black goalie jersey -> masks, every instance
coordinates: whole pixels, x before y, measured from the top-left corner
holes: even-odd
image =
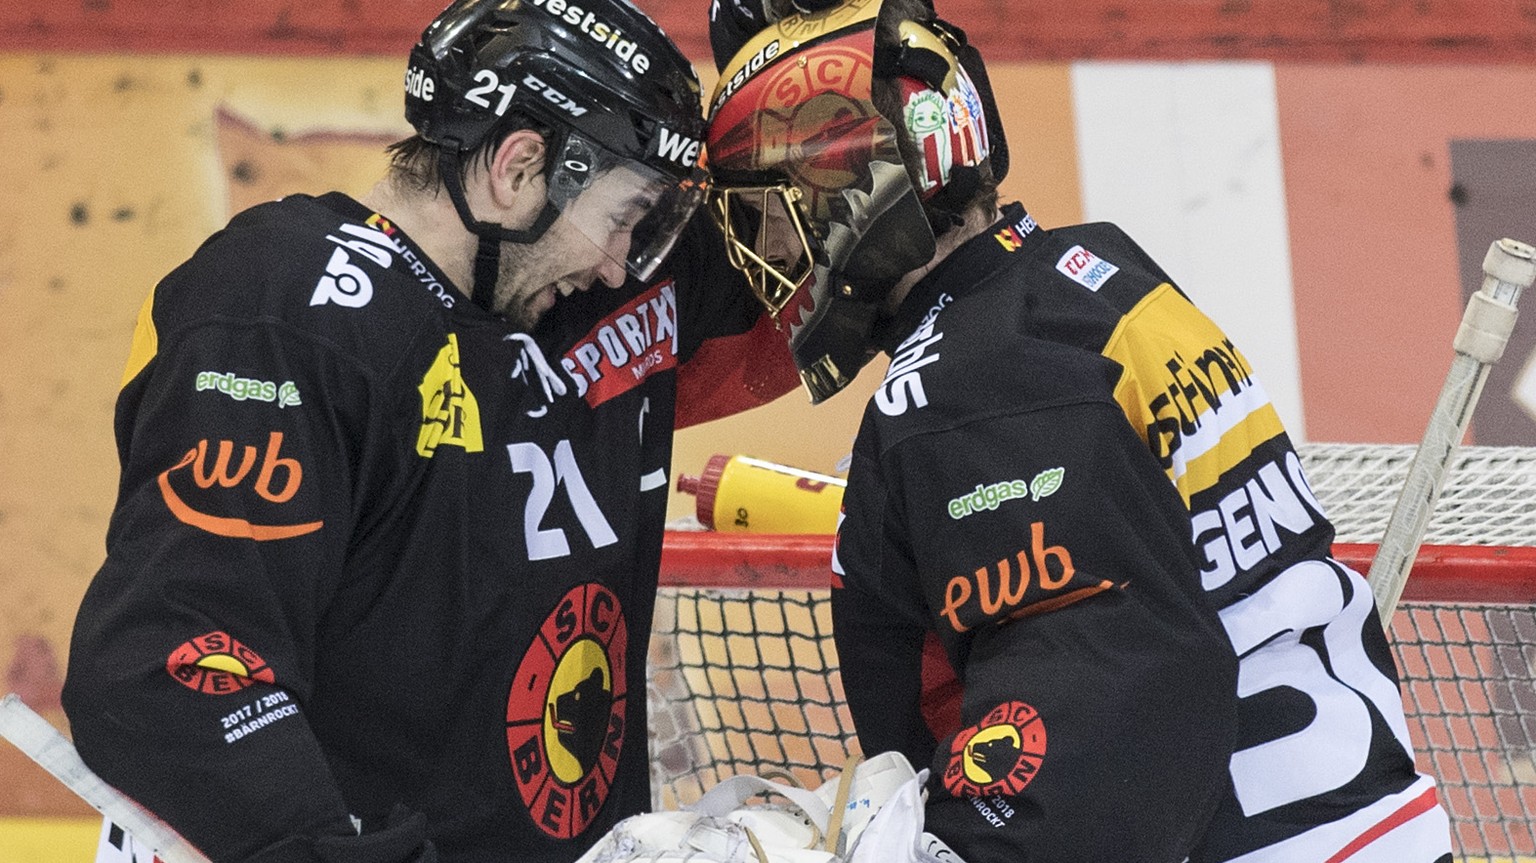
[[[1313,496],[1279,419],[1244,356],[1122,231],[1107,223],[1044,231],[1015,204],[993,228],[963,246],[913,288],[889,333],[887,375],[866,410],[853,458],[835,565],[844,585],[833,593],[837,643],[854,723],[865,751],[899,749],[931,769],[930,826],[968,860],[1343,860],[1432,861],[1449,850],[1447,826],[1430,780],[1415,773],[1394,667],[1364,579],[1328,557],[1334,532]],[[958,718],[924,704],[919,684],[925,631],[936,635],[964,688]]]
[[[86,595],[75,630],[64,700],[81,755],[105,778],[153,810],[217,861],[393,861],[422,840],[421,813],[442,861],[572,860],[619,818],[649,808],[644,664],[661,542],[679,370],[710,337],[749,337],[760,317],[702,221],[665,280],[578,296],[559,303],[534,337],[516,333],[457,294],[404,234],[348,197],[292,197],[245,212],[158,286],[143,311],[116,417],[122,474],[105,563]],[[779,394],[793,375],[760,385],[765,397]]]

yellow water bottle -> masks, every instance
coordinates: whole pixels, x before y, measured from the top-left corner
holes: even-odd
[[[841,478],[743,456],[712,455],[700,476],[679,475],[676,490],[696,496],[696,517],[707,528],[719,531],[800,534],[830,534],[835,532],[846,481]]]

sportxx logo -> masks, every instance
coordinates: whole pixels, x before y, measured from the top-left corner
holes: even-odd
[[[994,795],[1012,796],[1021,792],[1037,775],[1046,754],[1047,736],[1043,719],[1035,708],[1023,701],[1010,701],[998,705],[978,723],[958,733],[951,744],[950,759],[943,776],[945,787],[955,797],[979,798]]]
[[[532,820],[543,832],[558,838],[571,838],[583,832],[601,810],[612,785],[625,738],[627,624],[620,602],[613,592],[599,583],[586,583],[573,588],[559,601],[529,645],[510,685],[505,715],[508,752],[517,788]]]
[[[1044,523],[1036,521],[1030,525],[1031,539],[1030,548],[1019,550],[1011,559],[1006,557],[989,566],[982,566],[970,574],[952,577],[946,585],[944,603],[940,613],[956,632],[965,632],[978,624],[998,623],[1061,607],[1112,587],[1109,581],[1077,578],[1071,554],[1065,546],[1044,544]]]
[[[668,281],[651,288],[598,323],[560,359],[560,365],[576,384],[576,394],[595,407],[632,389],[651,376],[676,367],[678,348],[677,309],[674,285]]]
[[[197,489],[205,492],[216,487],[231,491],[227,496],[199,494],[207,504],[245,508],[252,503],[249,491],[268,504],[254,503],[256,509],[279,512],[296,495],[302,485],[303,467],[297,459],[282,456],[280,452],[284,434],[274,430],[269,436],[257,468],[257,446],[241,446],[238,463],[234,462],[235,442],[219,440],[212,465],[208,463],[210,440],[203,439],[176,464],[159,475],[158,483],[163,499],[171,513],[183,523],[220,536],[266,541],[290,538],[318,531],[324,525],[322,520],[294,523],[256,523],[245,518],[220,516],[205,512],[188,503],[177,489],[173,476],[190,466],[190,476]]]
[[[456,446],[468,452],[483,451],[483,436],[477,399],[464,382],[461,375],[457,335],[450,333],[418,388],[422,399],[422,421],[416,449],[419,455],[430,459],[440,445]]]
[[[1080,245],[1075,245],[1058,260],[1056,267],[1062,273],[1092,291],[1098,291],[1105,281],[1118,272],[1118,267],[1101,259]]]
[[[1019,221],[998,231],[994,236],[1004,249],[1010,253],[1015,252],[1022,247],[1024,238],[1037,229],[1038,225],[1030,214],[1026,213]]]

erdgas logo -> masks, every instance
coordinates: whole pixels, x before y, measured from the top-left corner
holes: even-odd
[[[979,512],[995,510],[1002,502],[1013,499],[1030,499],[1037,501],[1056,492],[1062,485],[1066,469],[1058,467],[1040,472],[1029,482],[1019,479],[977,485],[975,491],[950,500],[947,505],[947,511],[952,519],[958,520]]]
[[[281,408],[303,404],[297,386],[291,381],[279,383],[239,377],[229,372],[204,371],[197,373],[195,387],[198,392],[213,390],[224,394],[238,402],[250,399],[266,402],[274,402]]]
[[[564,0],[531,0],[531,4],[555,18],[578,28],[581,32],[602,45],[630,67],[637,74],[644,75],[648,70],[651,62],[649,56],[638,50],[638,44],[626,37],[621,28],[599,19],[594,13],[587,11],[581,6],[568,3]]]
[[[325,237],[337,245],[325,267],[325,274],[319,280],[310,300],[311,307],[330,303],[351,308],[362,308],[372,299],[374,285],[367,273],[353,263],[349,250],[366,258],[383,268],[389,268],[400,247],[381,231],[344,223],[339,230],[351,237],[345,238],[329,235]]]

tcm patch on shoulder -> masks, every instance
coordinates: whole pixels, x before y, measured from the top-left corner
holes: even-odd
[[[1080,245],[1076,245],[1067,251],[1057,262],[1055,269],[1092,291],[1096,291],[1111,277],[1119,271],[1118,267],[1100,258]]]

